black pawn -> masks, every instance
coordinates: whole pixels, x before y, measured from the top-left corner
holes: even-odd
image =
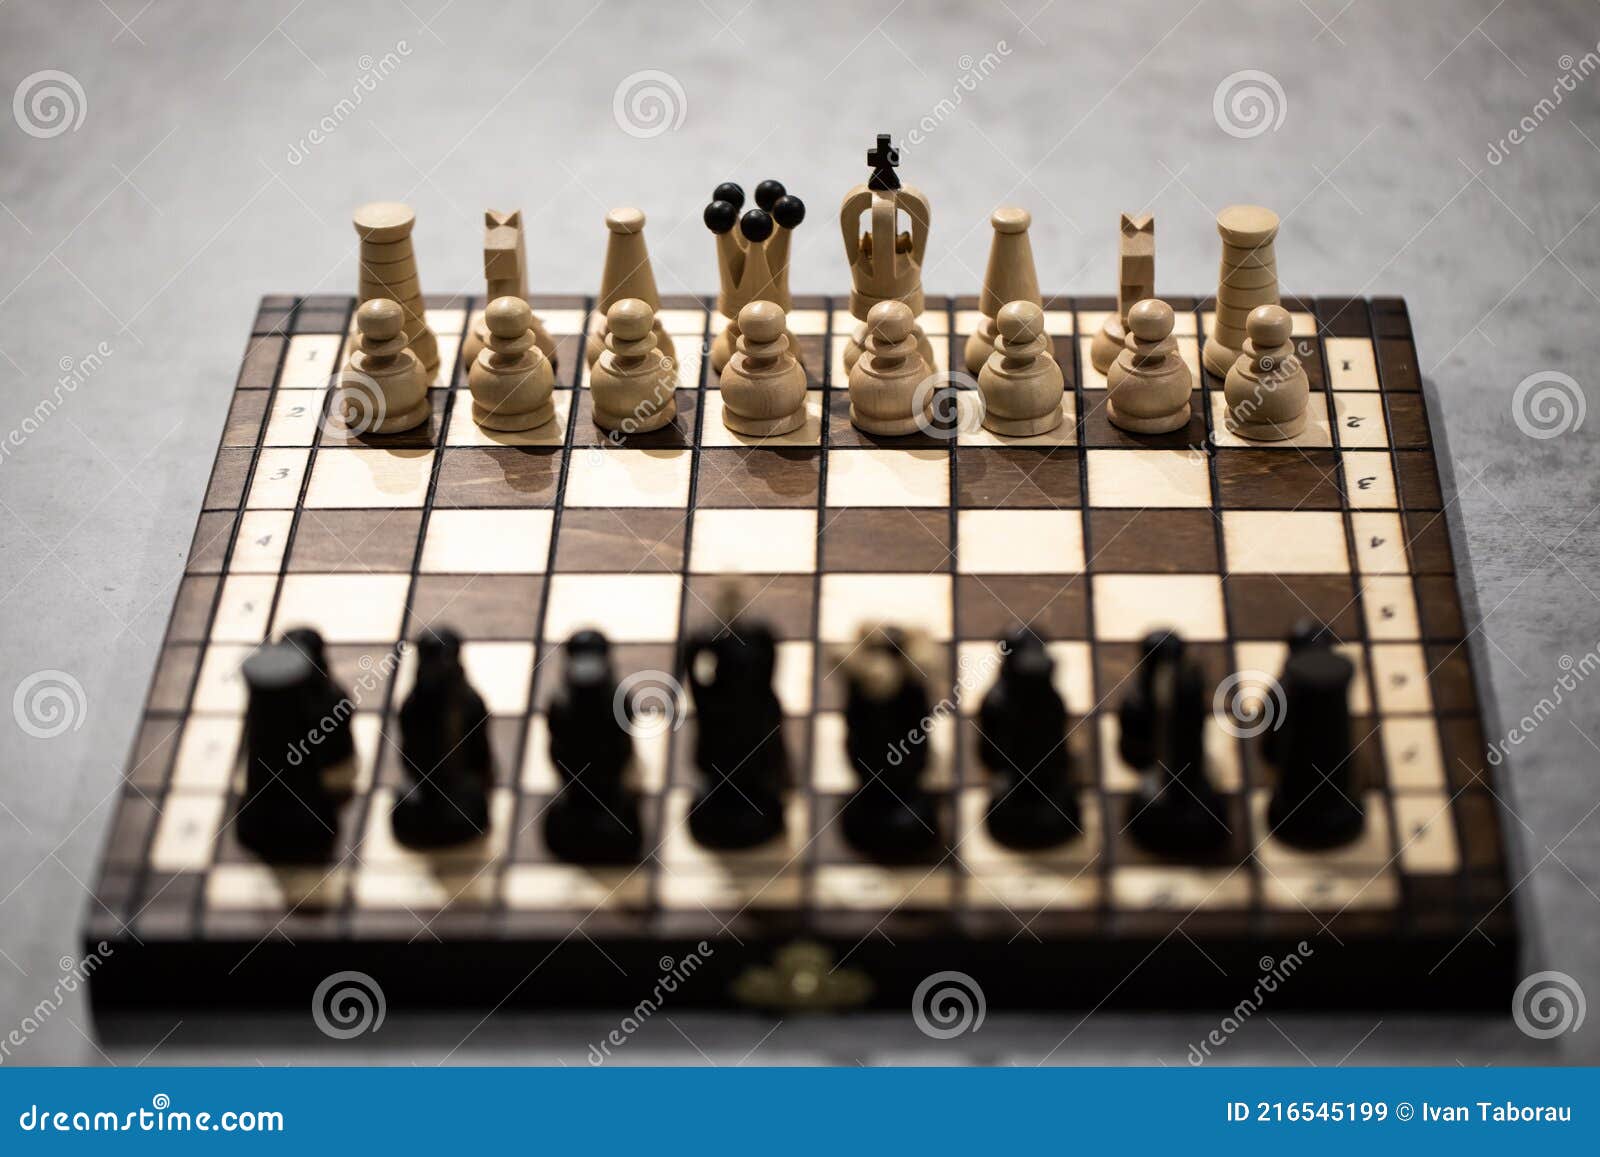
[[[326,720],[323,744],[329,763],[340,763],[354,756],[353,736],[349,724],[355,705],[333,679],[323,639],[314,628],[302,627],[286,631],[282,637],[283,641],[301,651],[313,665],[318,676],[312,695],[320,720]]]
[[[486,704],[467,679],[460,657],[461,640],[453,631],[443,630],[431,633],[416,644],[418,656],[415,684],[400,710],[402,763],[410,782],[395,803],[391,818],[396,839],[410,848],[436,848],[464,843],[482,837],[489,829],[489,793],[493,775]]]
[[[910,862],[928,857],[940,844],[937,800],[920,784],[927,765],[929,737],[925,725],[931,706],[926,684],[907,653],[907,640],[900,630],[878,630],[853,651],[845,663],[848,685],[845,713],[847,753],[861,784],[842,807],[841,825],[848,842],[861,852],[884,862]]]
[[[1333,648],[1326,635],[1297,629],[1280,679],[1284,716],[1282,727],[1263,735],[1264,754],[1278,770],[1277,786],[1269,802],[1268,821],[1273,836],[1292,845],[1309,849],[1324,849],[1346,844],[1359,836],[1364,826],[1364,813],[1354,781],[1348,692],[1354,666]]]
[[[736,622],[718,634],[701,633],[687,641],[682,663],[696,707],[695,761],[702,781],[688,819],[692,836],[703,846],[728,850],[755,848],[781,835],[785,825],[782,793],[787,774],[786,752],[783,745],[781,708],[772,686],[777,644],[770,630],[759,624]]]
[[[1068,711],[1053,685],[1054,662],[1041,640],[1024,630],[1009,638],[997,681],[982,701],[979,713],[979,757],[993,778],[992,798],[986,819],[988,831],[1001,844],[1021,851],[1054,847],[1075,838],[1082,830],[1077,794],[1070,781],[1071,763],[1067,742]]]
[[[1203,737],[1208,708],[1201,671],[1186,655],[1183,641],[1174,631],[1156,631],[1144,638],[1134,688],[1119,706],[1120,752],[1124,761],[1144,775],[1129,826],[1132,836],[1147,849],[1166,855],[1189,857],[1214,853],[1229,840],[1224,804],[1206,772]]]
[[[632,756],[631,712],[620,700],[608,640],[596,630],[577,631],[565,644],[564,680],[548,706],[551,759],[563,781],[563,788],[546,809],[544,825],[546,845],[562,860],[586,864],[618,864],[638,862],[642,843],[639,801],[625,783],[625,773]]]
[[[329,762],[324,745],[312,742],[318,732],[324,677],[302,649],[283,641],[262,646],[243,662],[242,673],[249,697],[246,719],[246,782],[235,823],[240,842],[269,862],[300,863],[323,862],[330,858],[337,834],[337,802],[323,780]]]

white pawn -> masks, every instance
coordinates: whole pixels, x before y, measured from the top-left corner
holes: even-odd
[[[887,300],[873,306],[865,323],[867,330],[863,352],[849,372],[850,417],[853,424],[871,435],[906,435],[928,428],[934,420],[929,413],[937,391],[923,388],[931,376],[919,350],[918,328],[910,308],[898,300]],[[927,395],[918,409],[919,392]]]
[[[1228,372],[1225,383],[1227,410],[1225,421],[1228,429],[1240,437],[1262,441],[1275,441],[1290,438],[1302,432],[1307,424],[1308,378],[1293,349],[1291,315],[1279,305],[1267,304],[1253,309],[1246,319],[1247,335],[1242,352]]]
[[[993,348],[977,377],[983,404],[982,426],[996,433],[1016,437],[1042,434],[1057,427],[1063,419],[1064,377],[1050,350],[1050,340],[1044,333],[1044,314],[1041,306],[1026,300],[1006,303],[995,317]]]
[[[404,330],[405,314],[398,301],[376,297],[362,304],[357,311],[358,347],[350,354],[347,371],[341,378],[340,410],[346,427],[353,433],[394,433],[412,429],[427,420],[431,413],[425,372],[419,358],[410,351]]]
[[[806,374],[790,350],[784,311],[773,302],[757,300],[744,305],[737,317],[737,349],[720,375],[724,421],[729,430],[749,436],[763,437],[784,434],[799,428],[805,421]]]
[[[1125,348],[1108,372],[1107,415],[1112,423],[1131,432],[1148,434],[1163,433],[1183,428],[1190,420],[1192,376],[1171,335],[1176,320],[1169,304],[1154,298],[1137,302],[1128,312]]]
[[[596,425],[625,434],[646,433],[663,427],[676,418],[676,366],[661,352],[654,308],[639,298],[625,298],[612,304],[605,317],[604,351],[592,367],[590,384]]]
[[[483,314],[488,332],[487,343],[469,369],[468,381],[473,397],[472,417],[482,428],[500,431],[520,431],[537,427],[554,419],[552,365],[537,346],[531,307],[521,297],[507,296],[493,300]]]

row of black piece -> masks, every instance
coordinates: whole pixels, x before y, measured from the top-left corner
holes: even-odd
[[[355,706],[330,676],[322,638],[303,628],[257,650],[243,665],[248,694],[246,783],[236,822],[241,842],[272,862],[316,862],[333,855],[342,800],[331,773],[354,755],[349,726]],[[758,847],[781,835],[790,773],[773,679],[778,647],[770,629],[740,621],[688,640],[679,665],[695,704],[694,756],[701,782],[688,818],[692,837],[703,846],[729,851]],[[847,754],[860,783],[839,816],[844,837],[862,854],[883,862],[914,862],[942,856],[947,846],[936,795],[925,786],[931,722],[948,704],[935,707],[911,637],[893,628],[870,632],[845,659]],[[545,842],[555,856],[576,864],[628,864],[644,855],[639,797],[629,781],[637,707],[617,680],[609,644],[598,631],[580,631],[566,642],[563,680],[548,706],[551,758],[564,783],[544,814]],[[1210,706],[1201,672],[1175,631],[1147,635],[1131,689],[1119,707],[1119,754],[1143,779],[1127,828],[1134,839],[1153,852],[1186,860],[1214,855],[1230,844],[1230,819],[1205,764],[1204,733]],[[979,755],[993,786],[985,824],[996,842],[1019,851],[1039,851],[1069,843],[1083,830],[1068,741],[1072,720],[1054,684],[1054,662],[1043,642],[1020,630],[1004,641],[999,673],[978,711]],[[1274,836],[1296,846],[1327,849],[1357,838],[1365,821],[1352,770],[1348,691],[1354,670],[1322,629],[1310,624],[1295,631],[1263,738],[1263,753],[1279,772],[1267,815]],[[492,761],[485,703],[465,675],[459,636],[443,630],[418,642],[416,679],[400,710],[401,750],[409,783],[391,813],[396,839],[422,850],[463,844],[488,832]]]

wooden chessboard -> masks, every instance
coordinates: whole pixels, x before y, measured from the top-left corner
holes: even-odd
[[[303,1002],[330,971],[360,968],[380,981],[391,1003],[633,1003],[672,959],[704,940],[712,952],[674,1001],[727,1003],[739,977],[798,939],[820,943],[884,1005],[901,1005],[925,975],[957,967],[982,983],[991,1006],[1233,1004],[1267,965],[1305,942],[1315,954],[1273,998],[1285,1005],[1465,1005],[1505,1000],[1516,955],[1506,862],[1429,420],[1405,304],[1397,299],[1286,299],[1312,386],[1310,427],[1289,444],[1243,444],[1225,430],[1220,382],[1203,380],[1186,430],[1139,438],[1111,426],[1087,350],[1111,299],[1049,299],[1046,318],[1068,381],[1065,424],[1049,435],[1010,441],[964,426],[886,441],[851,427],[840,352],[853,325],[842,298],[799,298],[789,319],[815,387],[804,428],[759,446],[729,432],[699,354],[722,321],[692,297],[663,302],[684,371],[674,425],[618,444],[594,426],[580,349],[593,301],[573,295],[534,300],[560,347],[556,423],[521,435],[491,435],[474,425],[455,355],[474,301],[429,299],[444,364],[427,427],[382,439],[351,434],[327,404],[354,306],[348,297],[266,298],[253,330],[126,779],[86,935],[116,949],[94,979],[101,1003]],[[558,863],[542,845],[540,814],[558,787],[541,710],[560,672],[559,641],[586,623],[610,634],[621,673],[672,670],[679,637],[713,621],[718,591],[734,573],[782,641],[777,681],[793,768],[788,841],[744,855],[715,856],[687,836],[694,719],[638,741],[650,857],[635,870],[591,870]],[[1291,625],[1307,615],[1328,623],[1354,664],[1355,761],[1370,821],[1360,842],[1328,854],[1297,853],[1264,830],[1269,773],[1257,745],[1214,724],[1207,744],[1235,837],[1219,863],[1168,863],[1142,852],[1124,832],[1137,779],[1116,754],[1114,717],[1143,633],[1157,623],[1179,627],[1214,687],[1237,671],[1277,672]],[[230,822],[241,781],[242,659],[263,638],[300,623],[324,633],[335,678],[352,694],[358,755],[337,863],[278,870],[241,849]],[[939,645],[932,770],[954,851],[936,864],[887,869],[854,856],[833,822],[850,788],[834,649],[873,618],[924,628]],[[993,672],[996,640],[1020,621],[1049,641],[1075,725],[1070,742],[1084,793],[1085,838],[1046,856],[1011,854],[988,839],[972,715]],[[492,834],[481,848],[435,855],[410,853],[392,839],[388,815],[402,777],[394,722],[410,670],[396,643],[443,624],[463,633],[468,673],[489,704],[496,769]],[[976,298],[931,299],[923,324],[950,365],[977,321]],[[1196,369],[1207,303],[1174,297],[1183,354]]]

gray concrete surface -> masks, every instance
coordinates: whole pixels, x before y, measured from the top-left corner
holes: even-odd
[[[1490,0],[1052,3],[626,3],[181,4],[168,0],[14,0],[0,8],[0,88],[10,93],[41,69],[71,74],[82,123],[51,137],[22,132],[28,105],[0,129],[0,433],[14,431],[0,458],[0,689],[7,698],[36,671],[67,671],[84,689],[67,731],[48,740],[0,725],[0,1036],[50,992],[75,933],[257,299],[266,292],[349,292],[354,278],[350,207],[379,196],[414,202],[425,286],[476,289],[478,214],[485,203],[524,206],[537,289],[591,289],[599,276],[604,207],[631,201],[647,208],[662,289],[711,289],[716,269],[698,214],[714,182],[779,175],[813,207],[794,256],[797,289],[839,291],[847,284],[830,215],[875,131],[931,124],[905,164],[936,206],[927,282],[932,291],[974,291],[985,259],[987,211],[1003,200],[1031,206],[1041,281],[1060,291],[1109,292],[1116,212],[1143,205],[1160,216],[1160,285],[1202,293],[1215,275],[1214,209],[1237,199],[1275,205],[1285,217],[1279,259],[1289,291],[1405,294],[1454,458],[1477,607],[1477,644],[1504,723],[1523,716],[1600,637],[1595,576],[1598,415],[1546,439],[1524,434],[1512,412],[1517,383],[1546,370],[1576,378],[1575,400],[1594,402],[1600,257],[1600,77],[1592,75],[1600,12],[1579,0],[1493,5]],[[69,1000],[5,1063],[555,1060],[578,1064],[606,1018],[409,1018],[395,1009],[383,1035],[349,1047],[324,1040],[299,1019],[88,1022],[83,1004]],[[678,1015],[641,1037],[629,1060],[1122,1062],[1179,1064],[1214,1017],[1070,1016],[991,1021],[979,1035],[946,1044],[922,1038],[905,1020],[786,1022]],[[1581,685],[1513,752],[1510,801],[1522,849],[1516,900],[1535,928],[1526,968],[1560,970],[1600,999],[1600,690]],[[1505,1018],[1270,1016],[1231,1041],[1223,1063],[1544,1062],[1600,1058],[1596,1024],[1547,1042],[1528,1039]],[[622,79],[647,68],[668,73],[681,91],[681,123],[645,139],[619,129],[612,101]],[[1278,81],[1282,124],[1245,139],[1222,131],[1212,101],[1224,77],[1253,68]],[[104,343],[103,364],[70,392],[55,383]],[[1527,117],[1526,140],[1489,150]],[[970,92],[959,84],[969,65],[989,72]],[[320,144],[302,143],[325,116],[334,124]]]

